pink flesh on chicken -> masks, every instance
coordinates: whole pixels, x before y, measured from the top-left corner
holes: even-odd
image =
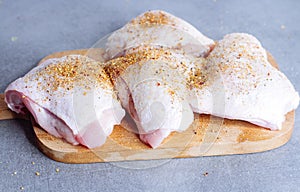
[[[277,130],[281,129],[287,113],[297,108],[299,101],[299,96],[291,83],[284,74],[272,66],[267,59],[267,54],[265,50],[257,39],[251,35],[240,33],[233,33],[225,36],[216,46],[207,58],[207,62],[198,66],[205,80],[201,85],[195,86],[191,93],[190,101],[194,112],[201,113],[210,114],[230,119],[244,120],[263,127],[273,130]]]
[[[142,14],[133,19],[120,29],[116,31],[109,37],[106,45],[107,59],[114,58],[121,55],[124,55],[124,51],[137,47],[144,46],[161,46],[173,49],[180,50],[184,51],[185,53],[203,57],[203,56],[207,56],[215,44],[213,40],[205,36],[190,24],[185,21],[166,12],[157,10],[152,10],[154,11],[149,11]]]
[[[139,130],[141,130],[139,134],[140,139],[145,143],[149,145],[153,148],[157,148],[163,141],[171,132],[171,129],[163,129],[159,128],[156,130],[152,132],[148,133],[143,133],[145,132],[141,126],[139,124]],[[128,110],[131,116],[136,122],[140,122],[140,120],[135,108],[132,98],[131,94],[129,97],[128,106]]]
[[[157,148],[163,141],[171,132],[170,129],[158,129],[154,131],[154,132],[146,134],[140,134],[140,139],[147,144],[148,144],[153,148]]]
[[[86,57],[78,55],[71,55],[66,57],[51,59],[47,60],[40,65],[33,69],[23,77],[18,79],[9,85],[5,92],[5,99],[10,109],[18,113],[24,113],[26,108],[30,111],[37,123],[50,134],[56,137],[61,138],[74,145],[81,144],[89,148],[101,146],[112,131],[114,125],[119,124],[125,113],[116,97],[114,94],[112,85],[109,79],[106,75],[100,64]]]

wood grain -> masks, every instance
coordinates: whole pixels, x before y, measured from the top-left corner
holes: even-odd
[[[48,134],[33,121],[33,126],[39,149],[50,158],[57,161],[68,163],[84,163],[105,162],[120,161],[143,160],[171,158],[178,158],[221,155],[240,154],[260,152],[270,150],[284,145],[290,138],[293,130],[295,113],[292,111],[286,115],[286,120],[283,124],[283,129],[279,131],[273,131],[242,121],[224,119],[208,115],[201,115],[195,114],[195,119],[192,125],[185,131],[181,133],[172,133],[157,149],[153,149],[141,142],[136,134],[129,131],[134,125],[130,118],[124,118],[120,126],[116,126],[104,145],[94,149],[88,149],[82,146],[74,146],[61,139],[56,138]],[[42,61],[49,58],[58,57],[71,54],[86,54],[86,50],[75,50],[55,53],[44,58]],[[269,53],[269,60],[273,65],[277,67],[276,62]],[[1,98],[0,106],[3,111],[3,98]],[[5,110],[6,116],[10,117],[9,110]]]

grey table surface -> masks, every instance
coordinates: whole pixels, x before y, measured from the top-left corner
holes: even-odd
[[[299,52],[300,48],[300,1],[295,0],[283,1],[278,0],[246,1],[221,0],[191,1],[166,0],[162,1],[121,0],[99,1],[60,1],[56,0],[44,2],[36,0],[17,1],[0,0],[0,91],[3,92],[5,88],[10,82],[23,75],[36,65],[39,60],[45,56],[54,52],[73,49],[89,48],[101,37],[125,24],[128,20],[147,10],[154,9],[163,9],[190,22],[202,32],[212,38],[217,40],[222,38],[225,34],[233,32],[245,32],[253,34],[261,41],[264,47],[272,53],[278,62],[281,69],[293,83],[298,91],[300,90],[300,56]],[[83,164],[76,165],[56,162],[43,155],[37,148],[33,141],[32,136],[31,123],[21,120],[8,120],[0,122],[0,191],[20,191],[22,186],[24,191],[285,191],[299,191],[300,177],[300,115],[298,110],[296,116],[295,128],[291,140],[285,145],[275,150],[253,154],[179,159],[173,159],[165,161],[145,161],[136,163],[141,169],[135,169],[135,164],[131,165],[107,163]],[[40,172],[39,176],[35,176],[35,172]]]

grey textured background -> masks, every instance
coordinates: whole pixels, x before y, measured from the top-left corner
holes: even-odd
[[[60,1],[56,0],[44,2],[37,0],[16,1],[0,0],[0,91],[3,92],[8,83],[23,75],[37,64],[40,59],[53,52],[72,49],[89,48],[102,36],[122,26],[131,18],[149,9],[160,9],[168,11],[190,22],[205,34],[214,39],[220,39],[224,34],[232,32],[247,32],[255,35],[274,56],[278,62],[282,70],[291,80],[298,91],[300,90],[299,67],[300,57],[300,29],[299,25],[300,17],[300,1],[295,0],[283,1],[279,0],[273,1],[269,0],[257,1],[210,0],[202,1],[197,0],[189,1],[168,0],[160,1],[123,0],[97,1]],[[24,186],[24,191],[285,191],[299,191],[300,175],[300,115],[297,111],[295,129],[291,139],[286,145],[275,150],[256,154],[193,158],[187,159],[173,159],[158,167],[139,170],[121,168],[113,164],[107,163],[87,164],[79,165],[65,164],[52,161],[39,152],[32,139],[32,131],[28,122],[20,120],[0,121],[0,191],[20,191],[20,187]],[[143,164],[146,166],[157,161],[147,161]],[[36,171],[40,172],[40,176],[35,175]],[[57,174],[56,168],[61,169]],[[207,172],[207,176],[202,175]]]

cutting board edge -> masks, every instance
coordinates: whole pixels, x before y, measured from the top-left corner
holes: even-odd
[[[83,147],[84,146],[74,146],[74,148],[83,149],[79,154],[77,151],[59,151],[58,149],[54,150],[47,141],[39,138],[36,133],[39,132],[43,132],[48,135],[44,130],[35,125],[33,126],[36,137],[39,150],[48,157],[53,160],[64,163],[76,164],[89,163],[112,162],[130,161],[151,160],[167,159],[178,158],[194,158],[199,157],[218,156],[237,155],[259,153],[265,152],[281,147],[287,143],[291,138],[294,127],[292,123],[285,131],[276,137],[273,137],[267,140],[263,140],[256,142],[247,141],[239,143],[229,143],[225,146],[223,143],[221,148],[218,143],[212,143],[211,147],[206,150],[208,151],[199,153],[199,151],[194,152],[188,151],[184,146],[181,152],[177,155],[173,157],[164,157],[160,156],[156,158],[152,157],[150,158],[146,156],[142,158],[138,158],[132,159],[128,158],[126,159],[119,157],[114,159],[104,160],[95,154],[93,151]],[[295,111],[292,111],[289,118],[290,119],[294,120],[295,116]],[[148,149],[151,150],[164,150],[166,149],[161,149]],[[115,151],[111,151],[110,153],[115,153]],[[199,150],[196,147],[195,150]],[[223,148],[221,152],[220,151],[222,147]],[[228,150],[224,151],[224,148]]]
[[[160,158],[162,157],[154,158],[143,158],[131,160],[118,159],[107,161],[105,161],[99,157],[95,156],[96,155],[91,155],[92,152],[81,154],[79,156],[79,154],[75,152],[71,152],[66,155],[64,152],[60,152],[56,150],[54,150],[47,146],[47,144],[43,143],[38,139],[37,138],[38,149],[45,155],[49,158],[55,161],[63,163],[74,164],[100,163],[111,162],[135,161],[152,160],[170,159],[170,158]],[[191,158],[215,156],[241,155],[246,154],[262,153],[265,152],[282,147],[283,146],[291,139],[292,130],[288,138],[280,142],[278,145],[254,151],[254,150],[239,152],[234,151],[226,153],[222,153],[209,152],[199,155],[186,155],[176,156],[172,158],[171,159],[180,158]],[[54,155],[56,153],[61,153],[60,154]]]

